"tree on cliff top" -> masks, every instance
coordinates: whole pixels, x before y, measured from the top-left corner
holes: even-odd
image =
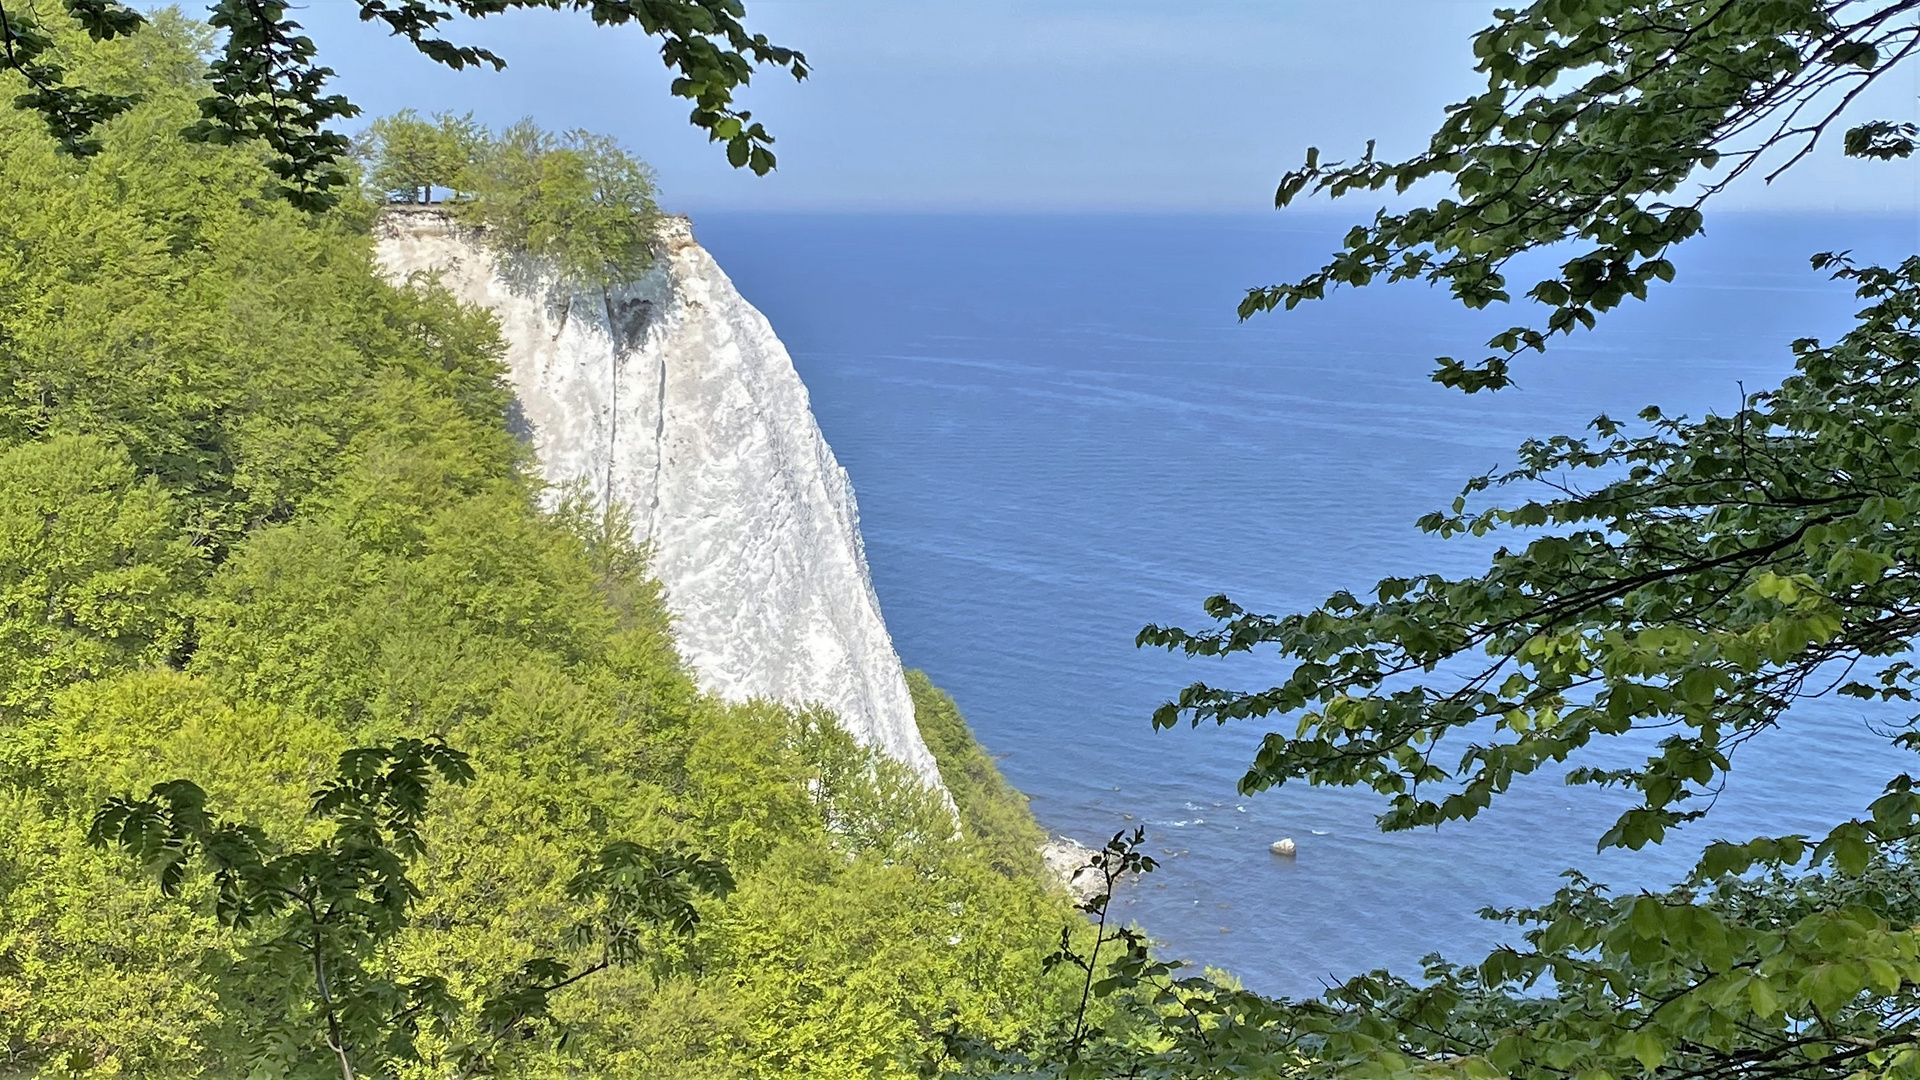
[[[480,228],[487,244],[506,254],[529,256],[552,265],[561,277],[578,286],[601,287],[633,279],[649,265],[659,217],[651,168],[612,139],[579,129],[555,135],[526,118],[496,135],[465,116],[439,114],[430,121],[405,111],[375,121],[357,144],[369,188],[391,203],[430,203],[435,188],[448,190],[450,210],[466,223]]]
[[[445,4],[419,0],[356,0],[362,21],[382,23],[433,61],[457,70],[472,66],[506,67],[504,58],[485,48],[460,45],[439,36],[442,24],[527,8],[586,12],[597,26],[633,26],[661,41],[661,61],[676,74],[670,93],[693,102],[689,121],[725,145],[730,164],[764,174],[775,166],[771,135],[744,110],[735,109],[733,95],[763,65],[782,68],[801,80],[809,73],[805,56],[746,30],[741,0],[451,0]],[[347,177],[340,165],[351,149],[350,140],[327,125],[358,114],[358,106],[325,88],[334,72],[318,63],[314,43],[289,16],[286,0],[217,0],[207,24],[226,35],[205,77],[210,90],[199,102],[200,119],[184,131],[190,139],[223,145],[259,139],[271,155],[279,193],[305,209],[333,206]],[[49,21],[20,0],[0,0],[0,71],[12,72],[24,85],[13,104],[39,114],[65,153],[84,158],[101,150],[96,128],[133,107],[138,96],[119,89],[82,86],[71,81],[56,39],[70,24],[97,42],[139,31],[148,17],[116,0],[61,0],[66,18]]]
[[[367,183],[391,201],[432,203],[434,189],[460,189],[470,168],[483,149],[487,137],[470,114],[437,113],[429,122],[410,109],[374,120],[355,148],[368,165]]]
[[[659,217],[650,167],[621,149],[615,140],[580,130],[554,135],[525,120],[482,142],[459,183],[466,196],[455,212],[485,228],[490,245],[551,262],[568,281],[598,288],[631,279],[650,263],[652,244]]]

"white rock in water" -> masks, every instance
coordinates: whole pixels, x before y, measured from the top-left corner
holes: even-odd
[[[741,297],[681,217],[664,220],[653,266],[636,281],[606,290],[574,288],[526,259],[497,258],[467,229],[436,208],[387,211],[376,228],[377,256],[384,271],[397,282],[429,272],[458,299],[492,310],[501,325],[512,387],[546,479],[556,486],[580,484],[603,505],[609,498],[632,510],[636,538],[653,544],[651,570],[662,583],[681,652],[704,688],[732,700],[757,698],[830,707],[857,740],[903,762],[939,788],[937,766],[917,731],[910,694],[869,578],[852,486],[814,421],[806,389],[767,320]]]
[[[1041,857],[1047,872],[1064,885],[1075,903],[1084,903],[1099,893],[1104,886],[1104,875],[1091,867],[1091,862],[1097,851],[1067,837],[1051,837],[1041,848]]]
[[[1291,838],[1281,838],[1271,844],[1269,850],[1275,855],[1291,857],[1296,855],[1297,848],[1295,841]]]

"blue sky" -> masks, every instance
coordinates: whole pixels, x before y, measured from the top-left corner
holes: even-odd
[[[584,127],[614,135],[658,168],[664,204],[675,209],[1229,211],[1268,207],[1274,180],[1315,143],[1336,158],[1359,150],[1372,137],[1391,155],[1416,149],[1446,105],[1475,88],[1468,40],[1496,5],[1480,0],[1183,0],[1179,3],[1069,0],[747,0],[750,24],[809,55],[816,74],[802,85],[770,71],[744,93],[744,102],[779,138],[780,169],[767,179],[736,172],[685,121],[685,104],[669,97],[655,44],[635,31],[595,29],[582,14],[520,13],[461,28],[457,38],[493,47],[510,61],[506,72],[442,70],[356,18],[351,0],[315,0],[297,13],[340,76],[338,86],[374,114],[400,108],[470,110],[492,125],[530,116],[549,128]],[[1847,162],[1829,147],[1770,189],[1747,183],[1721,205],[1781,209],[1911,210],[1920,205],[1920,167]],[[1869,111],[1885,118],[1913,119],[1920,94],[1920,67],[1880,91]]]

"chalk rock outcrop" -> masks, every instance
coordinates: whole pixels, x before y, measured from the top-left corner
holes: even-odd
[[[1101,892],[1104,882],[1101,873],[1090,865],[1097,851],[1071,838],[1056,836],[1049,838],[1040,850],[1043,863],[1049,875],[1063,884],[1071,898],[1077,903],[1085,903]]]
[[[545,476],[554,485],[582,485],[595,499],[628,507],[638,539],[652,542],[652,569],[664,586],[680,649],[704,688],[731,699],[762,698],[830,707],[857,740],[907,764],[937,788],[938,770],[915,725],[911,698],[869,578],[852,487],[815,422],[805,387],[767,320],[742,298],[681,217],[665,219],[653,266],[639,280],[607,290],[574,288],[526,260],[497,256],[450,216],[433,209],[395,209],[384,214],[376,230],[378,259],[393,280],[429,273],[457,298],[492,310],[502,327],[513,390]]]

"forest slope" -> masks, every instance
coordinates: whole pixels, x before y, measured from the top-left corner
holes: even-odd
[[[104,128],[105,152],[85,165],[60,157],[32,117],[0,111],[0,406],[0,1074],[165,1077],[246,1075],[256,1049],[240,1040],[271,1006],[233,974],[250,941],[204,914],[205,881],[168,900],[134,864],[83,842],[100,800],[177,776],[193,777],[225,811],[291,840],[314,830],[303,807],[342,749],[401,735],[438,735],[472,755],[478,779],[435,796],[415,915],[389,962],[444,977],[455,994],[475,996],[531,955],[566,955],[567,879],[583,855],[610,840],[685,844],[726,860],[741,887],[707,911],[697,938],[654,942],[652,964],[606,971],[555,999],[572,1038],[523,1046],[508,1071],[520,1076],[909,1076],[951,1022],[1009,1037],[1061,1010],[1061,987],[1040,975],[1067,913],[1062,898],[987,836],[954,834],[952,812],[906,767],[859,747],[827,715],[703,696],[679,661],[658,592],[632,544],[601,515],[570,505],[544,511],[525,449],[509,434],[495,323],[439,291],[394,289],[374,271],[365,204],[314,219],[262,194],[272,179],[253,151],[182,143],[202,62],[187,24],[167,15],[128,42],[75,49],[70,64],[90,80],[142,94],[143,104]],[[957,787],[963,821],[993,820],[1005,811],[973,811]]]

